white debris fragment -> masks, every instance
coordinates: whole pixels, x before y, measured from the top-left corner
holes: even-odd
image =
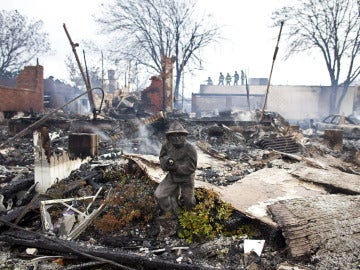
[[[265,240],[255,240],[245,239],[244,242],[244,253],[247,254],[251,253],[253,251],[259,256],[261,256],[262,251],[264,246]]]
[[[26,254],[33,255],[37,255],[38,251],[36,248],[27,248],[26,250]]]

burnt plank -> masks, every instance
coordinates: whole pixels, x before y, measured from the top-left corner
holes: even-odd
[[[24,206],[19,207],[15,208],[0,216],[0,218],[8,222],[11,222],[17,219],[23,212],[26,207]],[[0,223],[0,229],[3,229],[1,228],[6,226],[2,223]]]
[[[360,175],[352,174],[340,171],[339,170],[330,168],[326,170],[305,166],[300,166],[290,173],[295,176],[300,178],[301,180],[314,183],[338,190],[348,194],[356,195],[360,194]]]
[[[283,232],[284,237],[290,251],[291,256],[295,258],[306,257],[319,250],[326,249],[326,243],[329,241],[335,242],[337,245],[341,245],[343,250],[347,248],[346,241],[352,241],[360,237],[360,196],[340,195],[326,195],[316,197],[300,198],[284,201],[280,201],[268,206],[269,210]],[[353,250],[350,246],[348,252],[358,252]],[[294,223],[296,219],[298,224]]]
[[[0,241],[4,241],[12,244],[23,246],[32,247],[54,251],[62,254],[66,253],[79,255],[79,257],[96,259],[100,261],[110,261],[121,264],[125,267],[123,269],[127,269],[126,267],[140,267],[163,270],[167,269],[202,270],[214,270],[218,268],[193,264],[182,264],[165,260],[158,259],[152,257],[148,258],[142,254],[139,254],[131,252],[126,252],[119,249],[107,248],[108,247],[89,245],[84,245],[84,243],[64,240],[55,238],[51,238],[34,232],[22,230],[17,230],[13,231],[10,231],[0,234]]]
[[[2,188],[0,193],[4,195],[5,198],[11,197],[15,194],[20,191],[28,190],[34,183],[34,177],[28,177],[26,178],[21,178],[14,181],[9,182],[6,186]]]

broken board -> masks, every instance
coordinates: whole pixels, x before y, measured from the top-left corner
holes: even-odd
[[[277,225],[267,211],[267,206],[282,200],[287,200],[295,198],[312,197],[326,194],[325,188],[301,181],[290,174],[285,169],[273,168],[264,168],[248,175],[231,185],[227,186],[220,190],[221,198],[232,205],[236,209],[248,216],[260,220],[265,223],[274,227],[278,226]]]
[[[274,219],[281,228],[292,257],[297,258],[304,257],[322,250],[322,252],[335,253],[340,250],[346,254],[360,254],[360,196],[340,195],[325,195],[311,198],[300,198],[291,200],[276,202],[268,207]]]
[[[307,166],[300,163],[297,168],[290,173],[304,181],[314,183],[321,185],[325,187],[329,187],[332,189],[336,189],[348,194],[360,194],[360,175],[346,173],[330,167],[326,169],[320,169],[312,167]]]

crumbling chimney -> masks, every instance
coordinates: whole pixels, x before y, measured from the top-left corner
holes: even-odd
[[[163,110],[166,112],[172,112],[174,108],[174,104],[173,83],[173,66],[172,59],[168,57],[164,56],[162,60],[162,66],[163,72],[162,70],[163,90]]]
[[[108,70],[108,74],[109,88],[109,93],[114,93],[114,92],[116,88],[115,71],[116,70]]]

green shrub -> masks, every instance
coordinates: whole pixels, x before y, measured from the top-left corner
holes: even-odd
[[[180,238],[186,239],[188,243],[195,241],[212,239],[217,235],[226,233],[224,225],[226,221],[230,218],[233,212],[233,209],[230,204],[226,203],[220,201],[218,195],[213,191],[208,191],[204,189],[195,189],[195,196],[198,202],[196,206],[189,211],[184,209],[180,210],[179,217],[180,229],[178,234]]]

